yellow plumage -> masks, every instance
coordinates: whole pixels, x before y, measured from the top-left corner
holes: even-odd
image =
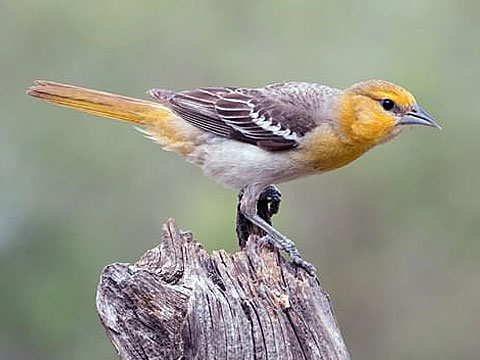
[[[194,129],[182,120],[167,107],[157,102],[147,101],[90,89],[47,81],[36,81],[34,86],[28,88],[28,94],[54,104],[78,110],[98,116],[119,120],[143,126],[150,135],[167,150],[172,150],[184,155],[192,150],[191,136]]]

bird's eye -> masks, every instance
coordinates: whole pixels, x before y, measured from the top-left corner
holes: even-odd
[[[395,105],[395,102],[389,99],[382,99],[380,102],[385,111],[389,111],[393,109]]]

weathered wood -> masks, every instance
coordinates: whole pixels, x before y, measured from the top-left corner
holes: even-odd
[[[104,268],[98,288],[96,303],[99,316],[121,360],[134,359],[328,359],[344,360],[350,358],[342,337],[327,293],[323,291],[317,278],[309,276],[305,271],[294,266],[259,241],[257,236],[252,235],[243,250],[231,255],[222,250],[209,255],[198,242],[193,240],[191,233],[179,231],[171,219],[164,227],[163,243],[148,251],[134,264],[112,264]]]

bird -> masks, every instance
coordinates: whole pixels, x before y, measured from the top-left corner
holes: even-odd
[[[28,95],[54,104],[99,116],[128,122],[138,126],[145,136],[159,144],[166,150],[175,152],[187,161],[200,167],[205,175],[226,187],[241,191],[238,209],[242,216],[266,233],[267,241],[287,252],[294,264],[304,269],[310,274],[316,274],[315,266],[303,259],[293,242],[257,213],[257,203],[263,191],[273,185],[315,174],[322,174],[345,166],[378,145],[388,142],[401,133],[405,128],[418,125],[441,128],[435,120],[417,104],[415,97],[405,88],[385,80],[370,80],[358,82],[345,89],[310,82],[282,82],[255,88],[241,87],[202,87],[192,90],[176,91],[165,89],[153,89],[148,91],[151,100],[138,99],[51,81],[37,80],[27,91]]]

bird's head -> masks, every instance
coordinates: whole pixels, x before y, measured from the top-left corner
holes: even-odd
[[[440,128],[438,124],[424,111],[418,106],[415,99],[411,93],[405,89],[390,82],[375,80],[358,83],[345,90],[340,100],[339,129],[344,137],[350,141],[374,145],[387,141],[399,133],[405,126],[414,125],[423,125]]]

